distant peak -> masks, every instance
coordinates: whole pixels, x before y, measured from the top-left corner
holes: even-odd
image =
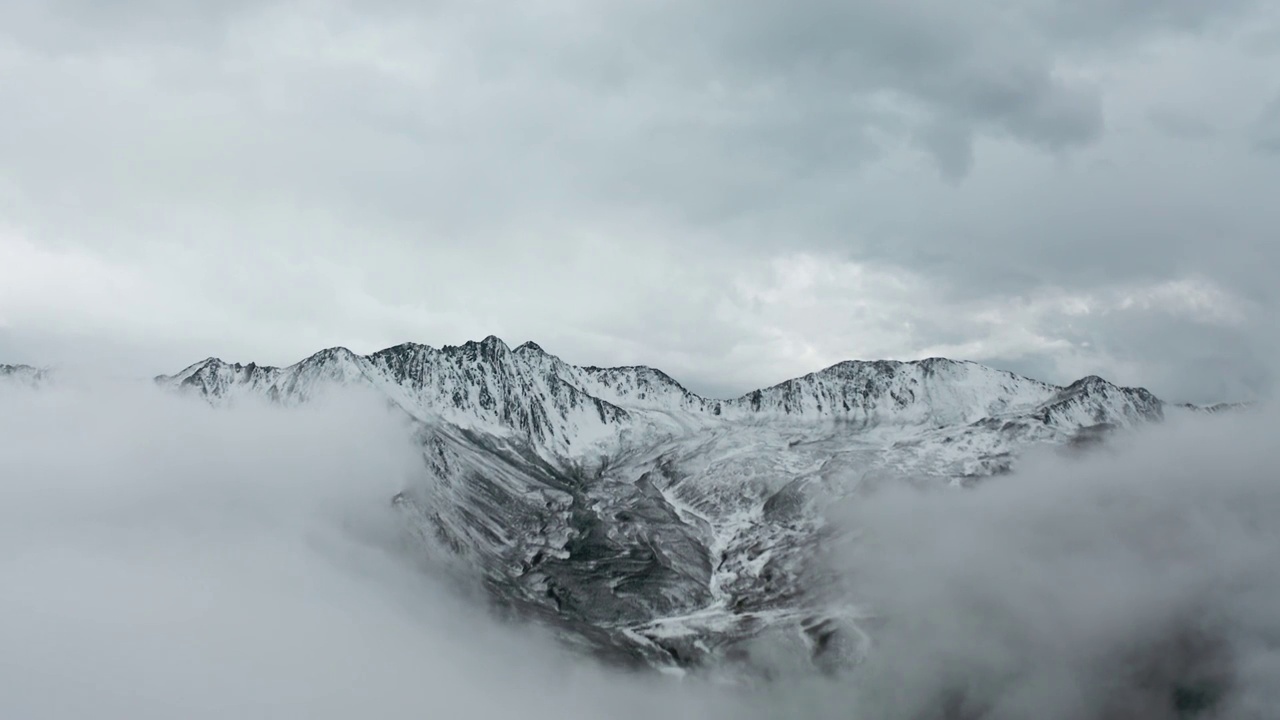
[[[876,359],[872,360],[858,359],[844,360],[830,367],[870,367],[879,369],[898,368],[905,366],[920,366],[924,367],[958,365],[970,362],[943,357],[934,356],[916,360]]]
[[[1098,375],[1089,375],[1075,381],[1068,386],[1068,389],[1082,389],[1102,385],[1109,385],[1110,383]]]
[[[535,342],[531,341],[527,341],[516,348],[515,352],[534,352],[546,354],[545,350]]]
[[[39,368],[25,364],[0,364],[0,373],[34,373],[45,372],[48,368]]]
[[[506,343],[500,338],[495,335],[490,335],[479,341],[473,340],[469,340],[458,346],[446,346],[442,349],[473,348],[479,347],[486,348],[494,348],[509,349]]]
[[[196,372],[208,368],[217,368],[229,365],[217,356],[210,356],[185,368],[177,374],[182,374],[190,372]]]
[[[182,370],[173,377],[187,377],[205,371],[216,373],[226,370],[235,371],[247,371],[251,373],[275,371],[277,368],[267,365],[261,365],[253,361],[246,364],[237,362],[231,363],[214,356],[211,356]]]
[[[29,384],[33,386],[44,383],[49,377],[51,370],[46,367],[36,367],[25,364],[0,364],[0,377],[8,381],[15,380]]]
[[[387,347],[372,354],[376,356],[383,355],[392,355],[413,353],[420,352],[432,353],[436,352],[435,348],[420,343],[412,342],[405,342],[389,347]]]
[[[355,353],[347,348],[340,346],[335,346],[318,351],[308,358],[310,360],[326,360],[334,358],[352,358],[357,357]]]
[[[488,362],[496,362],[505,358],[511,351],[507,344],[497,336],[491,335],[479,341],[471,340],[466,342],[459,346],[443,346],[440,352],[448,356],[460,356],[474,360],[482,360]]]
[[[816,374],[847,372],[848,371],[857,371],[866,368],[873,369],[879,371],[890,371],[899,367],[905,363],[895,360],[867,360],[853,359],[839,362],[826,368],[819,370]]]

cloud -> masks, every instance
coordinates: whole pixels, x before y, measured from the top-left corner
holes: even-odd
[[[1280,622],[1275,548],[1280,497],[1274,481],[1273,415],[1260,411],[1154,428],[1081,460],[1046,455],[970,491],[918,491],[883,483],[830,512],[834,525],[857,536],[824,544],[823,561],[837,575],[836,599],[871,614],[872,656],[850,674],[829,678],[794,662],[801,647],[767,636],[755,650],[775,658],[778,676],[769,684],[738,688],[612,671],[573,654],[534,629],[495,621],[468,584],[411,541],[387,500],[407,484],[426,481],[407,427],[371,397],[338,394],[294,410],[248,404],[221,411],[141,385],[121,386],[81,377],[37,392],[0,387],[0,548],[6,591],[0,597],[0,711],[13,717],[352,717],[415,717],[427,712],[474,717],[596,718],[928,717],[940,707],[964,708],[985,720],[1034,716],[1050,718],[1171,717],[1171,697],[1213,699],[1229,718],[1263,717],[1274,706]]]
[[[1062,384],[1091,373],[1147,387],[1171,399],[1210,402],[1256,397],[1270,392],[1272,364],[1253,335],[1266,306],[1237,295],[1207,277],[1192,274],[1159,282],[1122,282],[1075,288],[1053,287],[975,296],[966,288],[944,286],[928,274],[893,264],[862,262],[827,253],[786,253],[767,260],[727,258],[712,270],[697,266],[696,253],[655,247],[641,261],[630,257],[625,249],[585,236],[551,267],[533,276],[522,272],[532,253],[471,266],[477,275],[498,274],[503,294],[490,286],[471,289],[469,315],[438,311],[456,290],[448,280],[477,260],[463,255],[451,261],[385,276],[352,274],[345,263],[324,256],[297,260],[268,253],[229,276],[207,278],[203,284],[179,282],[175,267],[217,260],[164,253],[147,265],[125,264],[78,248],[50,249],[11,231],[0,234],[1,306],[13,320],[0,316],[0,340],[28,350],[7,359],[44,364],[50,355],[72,358],[64,367],[122,372],[141,365],[152,373],[169,372],[214,348],[229,359],[289,365],[319,348],[340,345],[366,353],[415,337],[427,317],[439,342],[462,342],[490,328],[514,343],[533,338],[570,361],[585,364],[651,364],[667,370],[699,392],[730,397],[847,359],[957,357],[984,362]],[[126,350],[153,337],[167,338],[167,351],[149,356]],[[514,296],[528,319],[520,336],[507,316]],[[103,325],[117,328],[110,342],[81,341]],[[576,305],[573,297],[587,286],[599,295],[591,305]],[[592,265],[619,267],[618,275],[593,276]],[[1213,336],[1214,340],[1193,351],[1184,338]],[[264,305],[281,313],[259,318]],[[1145,353],[1136,354],[1131,343],[1139,338]],[[50,300],[49,287],[68,288]]]
[[[1280,96],[1267,106],[1257,119],[1256,128],[1256,137],[1255,141],[1259,149],[1270,154],[1280,153]]]
[[[1214,126],[1193,111],[1167,106],[1152,107],[1148,112],[1148,118],[1153,126],[1175,137],[1190,140],[1210,138],[1218,131]]]
[[[695,693],[671,682],[613,674],[573,655],[531,629],[501,625],[409,543],[388,500],[409,482],[421,482],[421,461],[405,428],[372,399],[341,396],[299,412],[248,405],[223,413],[146,387],[120,387],[85,379],[38,394],[1,387],[0,531],[6,591],[0,599],[0,713],[21,718],[160,717],[419,717],[425,712],[457,717],[676,717],[735,716],[742,704],[707,687]]]
[[[1275,8],[1255,2],[1194,3],[940,2],[693,2],[638,6],[615,2],[488,7],[456,2],[117,3],[109,10],[78,0],[0,8],[0,106],[21,108],[0,118],[0,217],[7,234],[51,257],[76,257],[135,280],[116,309],[47,287],[0,303],[1,351],[43,363],[77,361],[75,348],[125,346],[138,375],[213,354],[285,364],[329,344],[368,350],[409,339],[439,345],[497,334],[516,342],[531,338],[579,363],[652,363],[706,389],[723,373],[726,357],[749,363],[760,333],[722,318],[737,281],[782,256],[804,254],[907,269],[951,300],[978,304],[1055,292],[1086,294],[1100,287],[1146,287],[1197,276],[1262,307],[1277,301],[1267,269],[1278,260],[1270,232],[1280,221],[1268,191],[1279,173],[1256,121],[1273,95],[1274,53],[1253,35],[1275,22]],[[1252,315],[1247,330],[1196,322],[1183,348],[1143,349],[1114,334],[1105,339],[1142,374],[1164,377],[1177,396],[1206,393],[1186,378],[1239,372],[1271,352],[1278,337]],[[1235,333],[1230,355],[1214,366],[1195,354],[1225,333]],[[1146,333],[1170,337],[1189,328],[1148,312]],[[939,331],[927,345],[960,347],[980,341]],[[763,364],[731,371],[764,382],[782,380]],[[1186,132],[1199,122],[1218,131],[1189,142]],[[1180,122],[1169,109],[1197,109],[1196,123]],[[915,351],[917,344],[887,346],[894,356]]]
[[[770,264],[737,277],[736,294],[725,298],[718,311],[723,320],[739,327],[744,338],[724,366],[743,369],[743,375],[721,374],[721,381],[745,389],[769,375],[782,379],[848,359],[959,357],[1026,372],[1034,377],[1064,384],[1089,374],[1101,374],[1119,382],[1145,385],[1160,394],[1190,395],[1194,398],[1266,394],[1270,358],[1248,355],[1249,329],[1262,309],[1202,277],[1191,276],[1162,282],[1110,284],[1086,288],[1041,288],[1032,292],[974,297],[939,285],[928,276],[902,267],[849,261],[828,255],[781,255]],[[1183,337],[1215,332],[1219,343],[1197,353],[1208,366],[1224,352],[1240,363],[1235,374],[1190,376],[1204,371],[1205,365],[1186,366],[1189,355]],[[1166,364],[1145,355],[1142,361],[1127,355],[1116,337],[1133,337],[1142,332],[1140,346],[1149,350],[1166,346],[1178,361]],[[1173,327],[1173,337],[1162,334]]]
[[[832,512],[854,532],[844,545],[829,551],[851,593],[883,616],[875,649],[854,684],[867,694],[859,698],[883,718],[931,717],[931,708],[949,703],[962,718],[1185,718],[1174,706],[1217,705],[1209,717],[1263,718],[1279,700],[1274,682],[1280,663],[1277,567],[1275,513],[1280,510],[1280,489],[1271,479],[1277,458],[1265,439],[1275,415],[1260,413],[1164,427],[1124,439],[1120,446],[1077,460],[1047,454],[1024,464],[1015,475],[987,482],[971,492],[926,492],[893,485]]]

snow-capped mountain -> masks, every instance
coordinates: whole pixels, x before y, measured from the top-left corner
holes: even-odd
[[[48,370],[27,365],[17,364],[19,365],[0,364],[0,382],[8,382],[33,387],[37,387],[48,381],[49,377]]]
[[[233,402],[240,396],[257,396],[288,404],[304,402],[333,385],[361,385],[374,388],[414,417],[424,421],[438,421],[523,442],[550,461],[581,459],[599,451],[635,447],[662,437],[736,423],[805,425],[837,423],[849,432],[859,429],[962,426],[997,418],[1015,418],[1066,433],[1097,424],[1125,425],[1162,418],[1164,404],[1145,390],[1119,387],[1093,376],[1062,388],[972,363],[936,358],[912,362],[884,361],[850,361],[727,401],[699,397],[659,370],[643,366],[609,368],[572,366],[529,342],[514,349],[492,335],[482,341],[437,349],[407,342],[363,357],[343,348],[329,348],[286,368],[224,362],[212,357],[174,374],[157,378],[158,384],[201,395],[215,404]]]
[[[257,396],[288,404],[304,402],[334,385],[366,385],[386,394],[387,398],[420,421],[445,423],[517,439],[550,458],[571,458],[578,449],[620,439],[622,431],[635,425],[626,410],[586,392],[571,381],[574,369],[545,354],[511,350],[504,342],[492,336],[482,341],[437,349],[409,342],[361,357],[344,348],[327,349],[287,368],[232,364],[211,357],[172,376],[156,378],[160,384],[198,393],[216,403],[233,402],[244,395]]]
[[[423,477],[394,498],[424,551],[482,578],[498,606],[562,629],[563,638],[616,661],[674,668],[719,667],[753,663],[744,643],[762,632],[798,633],[823,663],[856,656],[865,638],[849,609],[828,603],[810,565],[825,534],[824,510],[830,503],[898,480],[961,487],[1010,469],[1026,449],[1038,445],[1073,447],[1092,444],[1117,429],[1162,420],[1167,412],[1215,412],[1225,409],[1167,405],[1144,389],[1120,387],[1093,375],[1061,387],[969,362],[935,358],[917,361],[849,361],[728,400],[702,397],[657,368],[573,366],[530,342],[514,348],[494,337],[439,349],[409,342],[366,355],[331,347],[285,368],[208,359],[154,381],[161,387],[224,407],[251,400],[302,406],[339,387],[375,393],[412,420],[422,448]],[[0,379],[37,387],[48,382],[47,372],[26,366],[0,366]]]
[[[1030,408],[1051,400],[1057,389],[1046,384],[972,363],[935,358],[913,362],[881,361],[868,362],[850,361],[766,389],[753,392],[731,403],[738,417],[746,413],[758,413],[771,417],[836,418],[864,426],[883,424],[918,424],[951,425],[967,423],[1014,410]]]
[[[969,362],[935,358],[913,362],[849,361],[729,400],[700,397],[660,370],[642,366],[608,368],[572,366],[531,342],[512,348],[494,336],[481,341],[437,348],[409,343],[362,356],[341,348],[327,349],[286,368],[227,363],[212,357],[155,382],[221,405],[255,397],[290,405],[304,403],[337,386],[374,390],[418,422],[425,469],[423,481],[395,498],[428,548],[478,567],[498,604],[564,629],[565,638],[622,661],[685,667],[742,655],[742,641],[762,631],[796,631],[814,643],[815,656],[857,652],[859,633],[839,611],[825,607],[804,576],[824,528],[822,510],[828,503],[896,477],[958,485],[1007,470],[1030,445],[1084,443],[1117,428],[1163,419],[1166,404],[1141,388],[1125,388],[1091,376],[1063,388]]]

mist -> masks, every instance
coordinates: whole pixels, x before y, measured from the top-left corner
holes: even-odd
[[[408,428],[374,399],[345,395],[299,411],[244,404],[224,412],[145,388],[82,388],[0,395],[0,578],[0,716],[13,718],[444,717],[706,717],[705,702],[731,703],[714,692],[695,698],[660,678],[618,677],[572,656],[538,633],[495,623],[465,590],[435,576],[416,559],[389,499],[421,473]]]
[[[879,615],[875,650],[856,676],[857,698],[880,718],[943,718],[1146,719],[1191,717],[1272,718],[1280,707],[1280,499],[1274,413],[1254,410],[1216,417],[1174,417],[1164,424],[1114,438],[1109,445],[1089,452],[1043,451],[1026,457],[1015,475],[986,480],[973,490],[922,491],[904,482],[831,510],[847,534],[828,554],[845,593]]]
[[[1275,414],[1259,411],[1178,421],[1119,437],[1107,447],[1080,456],[1049,452],[1027,457],[1016,472],[963,491],[884,485],[829,510],[834,535],[821,560],[833,587],[831,600],[858,608],[873,649],[855,669],[831,675],[782,658],[774,681],[742,687],[609,669],[567,649],[536,627],[495,620],[465,577],[435,564],[388,501],[398,490],[425,480],[410,426],[373,397],[338,394],[299,409],[247,404],[220,410],[146,386],[73,382],[40,391],[4,389],[0,401],[0,717],[29,718],[423,717],[538,718],[1014,718],[1178,718],[1192,705],[1213,718],[1271,718],[1280,701],[1280,486],[1276,479]]]

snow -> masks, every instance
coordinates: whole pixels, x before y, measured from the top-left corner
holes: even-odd
[[[828,427],[838,432],[868,434],[891,428],[921,430],[970,426],[985,419],[1020,419],[1031,425],[1067,432],[1098,423],[1129,425],[1161,415],[1162,403],[1142,390],[1116,387],[1097,377],[1063,388],[973,363],[936,358],[914,362],[850,361],[727,401],[701,398],[661,371],[643,366],[609,368],[572,366],[529,342],[512,351],[502,340],[493,338],[439,349],[408,343],[361,357],[343,348],[329,348],[287,368],[230,364],[213,357],[158,380],[163,385],[194,391],[214,402],[228,403],[248,394],[290,404],[307,401],[331,385],[363,385],[375,389],[415,418],[523,440],[547,459],[583,461],[624,449],[648,446],[664,439],[746,425]],[[980,453],[1004,452],[1007,441],[969,429],[958,446],[930,449],[938,467]],[[1023,438],[1047,435],[1029,428]]]
[[[508,601],[614,631],[613,638],[658,667],[670,666],[673,642],[681,654],[718,652],[708,638],[738,639],[777,625],[803,629],[832,618],[856,619],[857,609],[824,608],[796,595],[823,527],[820,508],[893,477],[958,484],[1005,471],[1026,448],[1040,444],[1063,445],[1099,428],[1127,427],[1164,418],[1165,404],[1143,389],[1119,387],[1093,376],[1063,388],[969,362],[936,358],[914,362],[849,361],[730,400],[701,398],[659,370],[642,366],[607,368],[571,365],[529,342],[513,350],[497,337],[439,349],[408,343],[363,356],[333,347],[285,368],[229,364],[213,357],[157,381],[160,385],[195,394],[219,405],[256,397],[286,404],[305,403],[334,387],[361,387],[380,394],[421,424],[428,482],[401,498],[418,523],[431,523],[452,549],[466,554]],[[581,559],[571,550],[577,542],[594,543]]]

